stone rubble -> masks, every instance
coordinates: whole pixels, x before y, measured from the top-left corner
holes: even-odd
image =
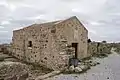
[[[25,76],[25,74],[28,74],[28,70],[29,72],[27,65],[17,62],[12,62],[9,61],[5,62],[0,62],[0,79],[12,80],[11,79],[15,80],[12,78],[16,78],[17,76],[17,79],[19,80],[21,79],[18,79],[20,76]],[[26,77],[28,77],[27,75]],[[24,78],[24,80],[25,80],[25,79]]]
[[[70,69],[66,71],[71,72],[75,73],[73,72],[77,73],[80,73],[89,69],[90,69],[90,66],[86,65],[79,65],[76,67],[74,67],[73,65],[68,68]]]
[[[74,69],[76,73],[81,72],[82,72],[82,69],[79,67],[75,67],[75,69]]]
[[[77,67],[74,67],[74,65],[71,65],[68,69],[64,70],[69,73],[69,72],[72,73],[79,73],[84,72],[91,68],[92,66],[96,66],[96,65],[100,64],[100,63],[91,59],[89,60],[83,60],[80,62],[79,62]]]
[[[69,71],[72,72],[74,71],[74,66],[73,65],[69,67]]]

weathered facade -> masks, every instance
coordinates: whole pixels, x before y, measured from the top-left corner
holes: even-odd
[[[24,60],[28,62],[35,63],[42,65],[54,70],[60,70],[67,66],[69,58],[71,55],[75,55],[75,57],[79,59],[84,58],[88,56],[87,49],[88,32],[87,30],[81,23],[77,18],[77,17],[74,16],[68,19],[59,21],[51,22],[40,24],[36,24],[26,27],[22,29],[13,31],[13,55],[18,58],[22,60]],[[72,54],[70,52],[71,49],[74,50]]]

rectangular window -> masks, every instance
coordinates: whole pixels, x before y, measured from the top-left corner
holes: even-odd
[[[32,47],[32,41],[29,41],[28,43],[28,47]]]

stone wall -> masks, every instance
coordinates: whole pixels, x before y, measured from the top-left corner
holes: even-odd
[[[107,53],[107,54],[111,53],[111,51],[112,45],[110,43],[106,43],[94,42],[90,42],[92,43],[88,43],[88,53],[91,55],[103,53]]]
[[[1,44],[0,47],[0,52],[3,52],[5,54],[12,54],[12,44]]]
[[[105,53],[109,54],[111,52],[111,48],[112,48],[111,44],[107,43],[100,43],[100,45],[98,47],[98,52],[101,53]]]
[[[14,31],[13,36],[13,41],[14,51],[13,51],[15,56],[20,59],[32,63],[40,64],[44,66],[50,67],[51,66],[47,66],[53,57],[52,54],[50,56],[51,50],[49,43],[50,44],[51,44],[50,41],[51,43],[50,39],[51,41],[50,36],[50,28],[46,26],[50,24],[44,24],[45,27],[41,27],[44,25],[39,25],[35,24],[37,25],[33,25],[17,31]],[[33,46],[29,47],[29,41],[31,41],[32,45]]]
[[[13,46],[13,52],[12,50],[13,54],[11,54],[18,58],[22,60],[26,60],[26,58],[24,56],[24,38],[23,34],[24,30],[22,29],[14,31],[13,32],[13,40],[12,38],[13,43],[12,48]]]
[[[88,44],[88,52],[89,56],[93,56],[92,55],[97,53],[97,43],[93,42],[89,43]]]
[[[56,67],[59,67],[54,63],[59,60],[59,58],[63,56],[60,56],[57,53],[55,55],[53,51],[52,53],[52,48],[53,44],[52,46],[51,30],[48,25],[50,24],[46,24],[46,25],[44,24],[45,27],[42,27],[42,25],[33,25],[25,28],[21,30],[15,31],[14,30],[13,37],[13,49],[14,47],[13,51],[14,53],[13,55],[18,58],[25,61],[32,63],[34,63],[39,64],[52,69],[56,69]],[[27,46],[29,45],[29,41],[33,42],[32,43],[32,46],[31,47]]]
[[[120,43],[112,43],[113,47],[114,47],[116,52],[119,53],[120,53]]]
[[[52,54],[54,54],[54,56],[55,60],[53,59],[55,61],[54,63],[60,67],[62,66],[64,67],[67,63],[68,65],[69,53],[68,55],[66,51],[65,50],[69,47],[67,47],[68,45],[72,46],[72,43],[78,43],[78,49],[77,54],[78,52],[77,56],[78,54],[77,58],[80,59],[87,57],[88,57],[87,51],[87,47],[88,31],[83,27],[85,26],[81,25],[79,21],[75,18],[70,18],[72,19],[69,19],[53,26],[52,30],[56,31],[54,33],[53,32],[51,37],[52,39],[52,47],[51,51],[52,49]],[[75,54],[74,52],[73,55]],[[64,62],[65,64],[62,63]]]

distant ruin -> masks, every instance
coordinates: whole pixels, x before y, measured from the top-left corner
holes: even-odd
[[[88,43],[88,54],[90,54],[92,56],[99,54],[104,54],[102,53],[106,54],[110,54],[111,52],[111,48],[114,46],[110,43],[106,43],[100,42],[92,42]]]

